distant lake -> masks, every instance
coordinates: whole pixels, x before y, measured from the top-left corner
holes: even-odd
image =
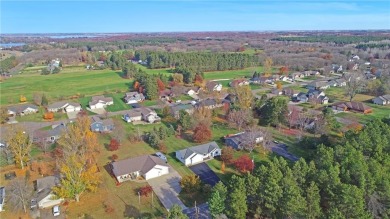
[[[75,38],[93,38],[98,36],[96,35],[51,35],[53,36],[48,36],[49,38],[56,39],[60,39]]]
[[[9,48],[13,47],[22,46],[26,45],[26,43],[0,43],[0,47],[3,48]]]

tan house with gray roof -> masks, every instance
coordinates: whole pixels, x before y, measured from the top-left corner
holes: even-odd
[[[142,156],[136,157],[113,162],[111,164],[112,172],[119,183],[130,180],[135,180],[140,177],[141,177],[147,180],[161,176],[169,173],[169,166],[165,162],[165,161],[158,157],[150,155],[146,155]]]

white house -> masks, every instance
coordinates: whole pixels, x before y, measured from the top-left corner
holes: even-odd
[[[92,97],[92,99],[89,103],[89,107],[92,109],[100,109],[104,108],[109,105],[113,105],[113,98],[111,97],[105,97],[102,95],[100,96],[96,96]]]
[[[18,115],[22,116],[38,112],[38,107],[34,105],[30,104],[19,104],[21,105],[16,105],[8,107],[8,114],[11,115]]]
[[[49,105],[47,108],[48,111],[51,112],[57,112],[61,111],[70,112],[78,112],[82,109],[80,104],[78,103],[73,102],[61,101],[62,102],[57,102]]]
[[[157,121],[160,121],[161,119],[154,110],[144,107],[142,108],[138,108],[130,110],[124,115],[122,116],[123,120],[129,123],[132,122],[138,121],[142,121],[142,120],[149,123],[153,123]]]
[[[156,156],[148,155],[136,157],[113,162],[111,164],[112,172],[119,183],[129,180],[135,180],[140,177],[141,177],[147,180],[161,176],[169,173],[169,166],[163,160]]]
[[[220,156],[221,154],[221,150],[215,141],[204,144],[187,148],[182,150],[176,151],[176,158],[186,165],[187,166],[189,166],[204,162],[214,158],[216,156]]]
[[[220,92],[222,89],[222,84],[220,83],[214,82],[216,81],[209,81],[208,83],[207,81],[206,87],[208,91],[215,91]]]
[[[37,204],[39,208],[49,208],[53,206],[58,205],[65,200],[62,198],[60,198],[53,194],[52,189],[54,187],[60,184],[60,178],[56,176],[48,176],[36,180],[34,183],[34,186],[37,193],[34,199]]]

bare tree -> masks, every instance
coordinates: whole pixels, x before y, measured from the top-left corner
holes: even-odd
[[[36,105],[40,106],[42,103],[42,93],[35,92],[34,94],[33,92],[33,101]]]
[[[201,123],[207,126],[208,127],[210,127],[212,123],[211,118],[212,120],[212,111],[206,107],[200,107],[196,108],[192,116],[193,116],[194,120],[193,126],[195,127]]]
[[[120,143],[126,138],[126,131],[123,125],[123,123],[122,121],[114,120],[115,131],[111,133],[112,137],[115,139]]]
[[[27,180],[21,179],[15,179],[11,184],[9,188],[10,194],[10,201],[16,210],[17,209],[22,208],[25,213],[27,213],[27,207],[30,202],[32,197],[33,197],[34,192],[32,187],[28,182]]]
[[[252,114],[250,110],[246,109],[243,109],[239,110],[233,110],[229,112],[228,117],[229,125],[233,127],[235,127],[239,130],[241,130],[243,128],[248,124],[249,124],[252,119]]]
[[[245,132],[243,140],[241,144],[242,148],[249,151],[250,154],[255,148],[259,146],[260,141],[263,140],[263,141],[265,140],[260,138],[264,138],[263,131],[259,126],[253,125],[252,126],[248,126],[245,130]]]
[[[367,83],[367,81],[362,73],[355,73],[353,74],[349,74],[347,77],[347,82],[345,88],[345,93],[350,99],[351,102],[353,98],[364,89]]]

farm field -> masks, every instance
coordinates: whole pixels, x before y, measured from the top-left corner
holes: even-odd
[[[8,79],[0,84],[1,97],[0,98],[0,104],[3,105],[15,104],[19,102],[20,95],[25,95],[28,101],[32,102],[32,96],[34,92],[45,92],[50,102],[58,101],[61,98],[68,98],[77,95],[94,95],[119,91],[126,92],[131,84],[131,80],[120,78],[120,71],[104,70],[88,71],[79,67],[70,70],[65,68],[60,74],[44,75],[40,75],[39,73],[29,74],[22,74]]]

